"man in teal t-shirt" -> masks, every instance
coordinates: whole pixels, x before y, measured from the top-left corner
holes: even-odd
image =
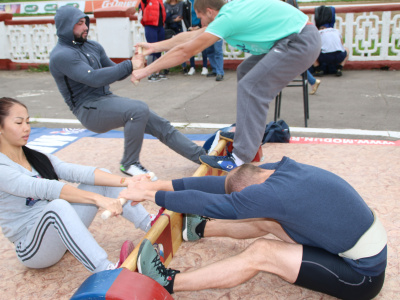
[[[308,17],[304,14],[300,12],[292,6],[275,1],[257,0],[253,0],[251,4],[246,0],[238,0],[223,6],[214,20],[206,29],[206,31],[225,40],[229,44],[245,52],[255,55],[261,55],[269,52],[275,42],[284,38],[290,35],[299,33],[307,23]]]
[[[321,41],[317,28],[313,25],[307,23],[308,17],[295,7],[278,0],[235,0],[227,3],[223,0],[195,0],[194,7],[197,15],[201,20],[203,26],[200,30],[182,33],[171,39],[155,43],[140,43],[136,45],[145,48],[143,55],[148,55],[155,52],[168,51],[165,55],[145,68],[133,71],[131,80],[134,82],[143,78],[154,72],[178,65],[210,46],[222,38],[229,44],[243,51],[252,55],[241,63],[237,70],[237,106],[236,129],[233,145],[233,153],[226,156],[201,156],[199,160],[212,167],[229,171],[242,164],[251,162],[255,156],[261,143],[265,128],[269,104],[282,89],[296,77],[308,69],[315,61],[320,53]]]

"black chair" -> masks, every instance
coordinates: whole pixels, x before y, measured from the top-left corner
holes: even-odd
[[[307,71],[305,71],[305,72],[301,74],[301,78],[292,80],[293,81],[286,86],[289,87],[302,87],[303,91],[303,97],[304,113],[305,127],[308,127],[307,122],[309,118],[309,111],[308,90],[308,82]],[[282,99],[282,91],[276,96],[275,101],[275,108],[274,121],[278,121],[277,120],[280,116],[281,103]]]

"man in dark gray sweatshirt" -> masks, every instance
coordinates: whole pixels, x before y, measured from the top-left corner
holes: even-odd
[[[133,72],[132,60],[126,60],[118,64],[114,63],[106,54],[103,47],[99,43],[87,39],[90,21],[88,16],[78,9],[71,6],[62,6],[57,11],[55,18],[58,40],[57,44],[50,54],[50,71],[56,82],[59,90],[70,109],[80,122],[88,129],[97,133],[101,133],[124,126],[124,153],[121,163],[121,171],[130,175],[149,173],[139,162],[139,156],[143,141],[144,133],[150,134],[156,137],[163,143],[178,153],[194,162],[199,163],[199,156],[205,154],[205,150],[188,139],[171,125],[169,121],[162,118],[149,109],[146,103],[139,101],[114,95],[108,86],[118,80],[123,80]]]
[[[342,299],[373,299],[380,291],[384,282],[387,259],[387,233],[376,213],[372,211],[355,189],[342,178],[326,170],[297,162],[285,156],[280,162],[264,164],[258,167],[250,164],[245,164],[231,171],[226,177],[218,176],[192,177],[167,181],[147,182],[143,181],[130,184],[127,189],[121,192],[119,196],[136,202],[151,201],[174,212],[185,213],[183,221],[183,240],[192,241],[205,237],[227,237],[239,239],[258,238],[239,254],[194,270],[179,273],[175,270],[165,268],[161,262],[157,253],[148,239],[143,240],[138,253],[138,271],[155,280],[170,292],[177,291],[191,291],[215,288],[229,288],[245,282],[260,272],[275,274],[288,282]],[[201,216],[218,219],[209,221]],[[276,238],[272,238],[266,234],[272,234]]]

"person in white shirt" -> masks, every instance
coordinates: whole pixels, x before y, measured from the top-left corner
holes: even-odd
[[[326,73],[329,73],[329,71],[333,66],[335,73],[336,71],[336,76],[342,76],[342,71],[343,67],[347,61],[349,56],[349,50],[343,46],[342,37],[338,29],[332,28],[327,28],[322,26],[318,29],[321,37],[321,52],[316,62],[313,64],[315,71],[314,76],[321,76]]]

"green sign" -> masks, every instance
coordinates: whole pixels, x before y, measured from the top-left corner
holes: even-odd
[[[28,5],[26,6],[25,7],[25,12],[28,13],[32,13],[37,12],[39,7],[37,6],[39,5]]]
[[[56,12],[56,11],[58,7],[58,5],[56,4],[47,4],[46,6],[45,4],[44,10],[47,12]]]
[[[79,8],[79,4],[77,3],[67,3],[66,5],[72,6],[76,8]]]

